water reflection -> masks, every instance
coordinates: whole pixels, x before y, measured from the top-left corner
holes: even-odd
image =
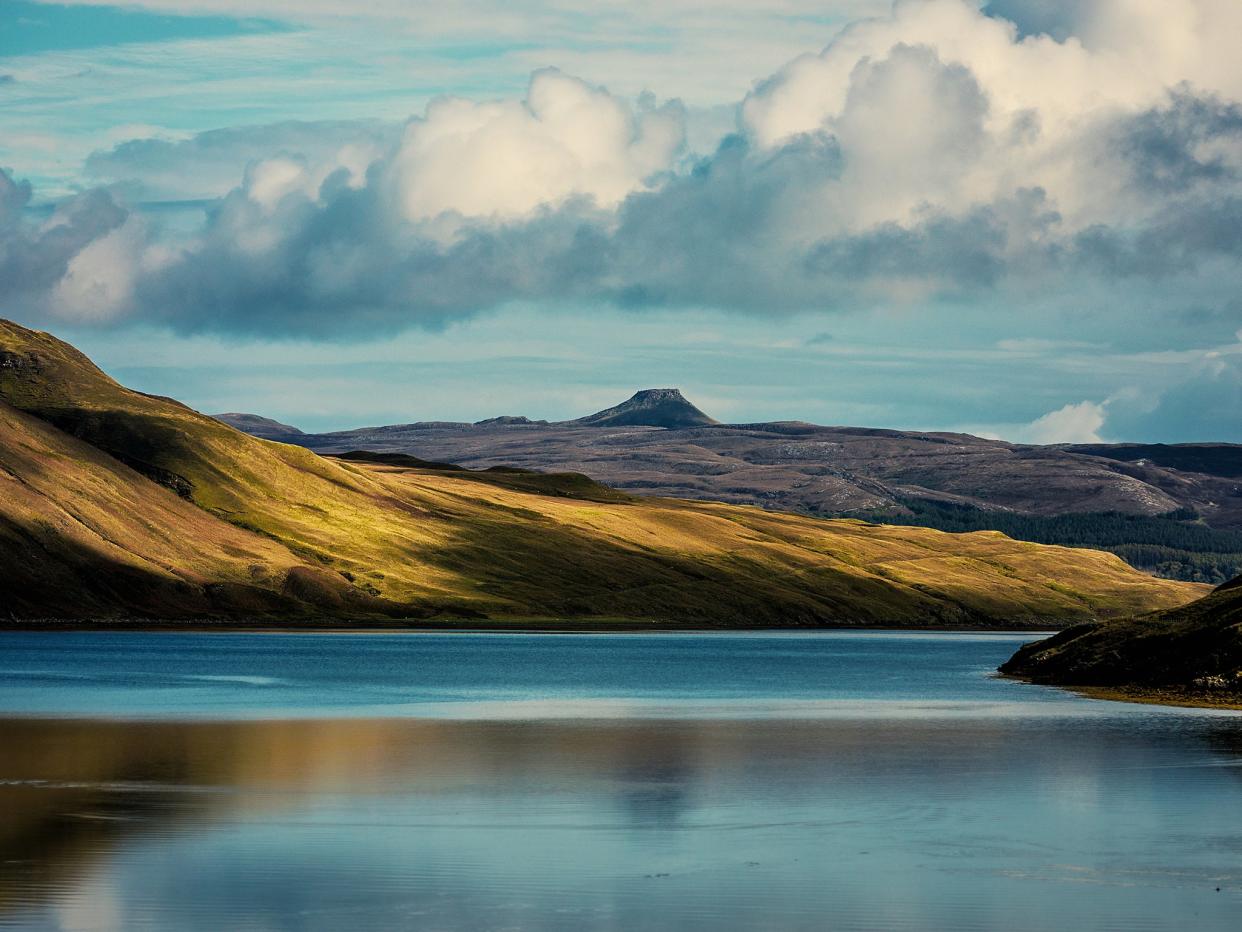
[[[392,719],[213,723],[6,721],[0,729],[0,927],[49,929],[396,928],[870,928],[1142,929],[1175,927],[1193,915],[1198,929],[1233,928],[1242,905],[1242,730],[1225,719],[1155,716],[1128,707],[1104,717],[769,721],[447,722]]]

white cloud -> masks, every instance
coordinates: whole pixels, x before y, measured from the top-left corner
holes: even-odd
[[[1037,444],[1078,443],[1101,443],[1100,431],[1107,420],[1107,403],[1083,402],[1069,404],[1041,416],[1019,431],[1011,439],[1023,442]]]
[[[1018,188],[1042,187],[1073,229],[1115,219],[1119,210],[1140,211],[1143,205],[1126,202],[1127,177],[1114,171],[1113,142],[1099,138],[1109,121],[1161,104],[1170,89],[1182,83],[1232,99],[1242,96],[1242,70],[1236,66],[1236,36],[1242,34],[1242,5],[1230,0],[1098,0],[1081,4],[1081,39],[1075,35],[1060,43],[1046,35],[1021,37],[1011,22],[987,16],[968,0],[897,0],[891,15],[855,22],[818,54],[801,56],[758,85],[742,105],[742,121],[748,135],[763,149],[775,149],[801,133],[830,133],[841,143],[845,182],[857,181],[842,225],[883,219],[905,222],[913,205],[924,203],[956,211],[1011,195]],[[1242,154],[1235,145],[1226,155],[1231,165],[1242,166]]]
[[[585,4],[568,0],[539,0],[518,4],[501,0],[380,0],[363,4],[346,0],[100,0],[102,6],[157,10],[175,15],[214,13],[291,24],[294,28],[232,37],[146,42],[6,57],[3,70],[16,80],[0,88],[5,116],[0,142],[0,164],[35,182],[43,197],[63,197],[82,187],[82,159],[114,144],[113,127],[136,122],[151,124],[161,138],[175,139],[209,130],[290,121],[405,120],[436,96],[450,93],[475,99],[520,97],[531,72],[552,65],[631,100],[648,89],[698,110],[734,105],[754,80],[802,51],[822,44],[851,18],[885,10],[890,0],[719,0],[598,0]],[[36,147],[41,140],[55,140],[43,151]]]
[[[819,54],[801,56],[759,85],[741,105],[739,133],[693,167],[682,163],[685,115],[676,103],[656,107],[549,68],[535,72],[522,99],[438,98],[396,134],[324,131],[333,144],[309,144],[306,126],[273,131],[271,152],[261,150],[262,132],[218,139],[241,148],[213,165],[245,163],[244,175],[210,212],[203,228],[178,241],[130,242],[138,226],[116,233],[118,204],[104,196],[99,223],[48,240],[23,229],[9,233],[8,268],[38,268],[14,289],[23,298],[54,290],[56,313],[99,319],[123,311],[186,328],[252,329],[271,333],[332,331],[347,313],[378,327],[430,326],[515,301],[727,308],[766,313],[966,302],[988,293],[996,314],[1016,317],[1041,302],[1116,315],[1120,281],[1148,307],[1193,302],[1211,315],[1235,315],[1242,244],[1242,113],[1221,62],[1236,12],[1211,0],[1172,5],[1099,0],[1074,28],[1084,37],[1027,36],[966,0],[900,0],[888,16],[857,21]],[[100,163],[160,166],[167,176],[182,154],[192,162],[212,147],[204,135],[175,143],[147,141]]]
[[[458,98],[443,98],[432,102],[423,118],[411,121],[388,169],[406,220],[431,220],[445,213],[505,220],[527,215],[539,207],[557,206],[573,196],[588,196],[600,207],[614,208],[628,193],[644,188],[648,177],[669,169],[684,142],[685,120],[679,104],[638,110],[604,90],[550,68],[534,73],[525,99],[478,103]]]
[[[49,309],[58,317],[80,322],[101,323],[131,311],[135,285],[141,275],[154,272],[173,260],[173,252],[160,244],[150,242],[145,223],[141,219],[131,215],[120,225],[90,242],[68,261],[63,275],[51,291]]]

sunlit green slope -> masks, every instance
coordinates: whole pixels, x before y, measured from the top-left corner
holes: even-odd
[[[323,458],[297,447],[252,438],[172,400],[127,390],[102,373],[85,356],[53,337],[0,320],[0,479],[11,491],[0,500],[1,609],[15,616],[80,616],[339,618],[647,619],[672,624],[1054,625],[1181,605],[1204,588],[1147,577],[1110,554],[1016,542],[994,531],[955,535],[919,528],[820,520],[720,504],[631,498],[579,476],[453,470],[398,457]]]

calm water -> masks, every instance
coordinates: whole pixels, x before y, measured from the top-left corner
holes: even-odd
[[[1238,929],[1242,923],[1242,715],[1103,703],[992,677],[989,672],[1028,636],[876,633],[565,636],[532,635],[298,635],[0,634],[0,929],[131,930],[610,929]]]

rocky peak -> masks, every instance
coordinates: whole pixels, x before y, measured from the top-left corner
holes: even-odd
[[[651,426],[671,429],[706,426],[718,423],[691,403],[675,388],[642,389],[623,403],[577,420],[572,423],[590,426]]]

